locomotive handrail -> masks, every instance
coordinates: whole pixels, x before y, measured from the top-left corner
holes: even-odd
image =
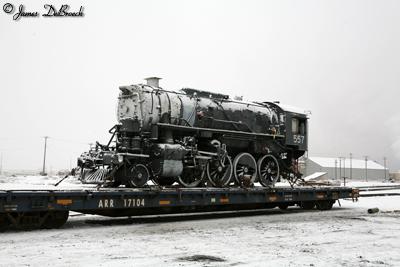
[[[203,151],[198,150],[198,153],[203,154],[214,156],[217,156],[218,154],[213,152]]]
[[[117,153],[117,155],[122,155],[134,157],[138,157],[149,158],[149,155],[143,154],[138,154],[123,152],[125,153]]]
[[[214,119],[216,118],[210,117],[204,116],[206,117],[202,117],[204,118],[211,119],[216,122],[219,122],[233,124],[242,125],[246,127],[247,127],[247,128],[251,133],[252,131],[252,130],[246,123],[242,122],[238,122],[230,120]]]
[[[217,129],[209,128],[195,127],[191,127],[178,125],[174,125],[165,123],[157,123],[156,125],[161,127],[177,129],[185,131],[210,131],[218,133],[224,133],[239,134],[253,136],[268,137],[279,138],[283,138],[286,136],[282,135],[266,134],[260,133],[246,132],[240,131],[236,131]]]

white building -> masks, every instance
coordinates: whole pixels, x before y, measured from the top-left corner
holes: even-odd
[[[378,163],[371,160],[366,161],[363,159],[336,158],[320,157],[309,157],[305,159],[303,167],[302,173],[306,176],[310,175],[316,172],[326,172],[329,179],[338,179],[343,180],[343,177],[346,177],[346,180],[365,181],[382,181],[389,178],[389,174],[388,169]]]

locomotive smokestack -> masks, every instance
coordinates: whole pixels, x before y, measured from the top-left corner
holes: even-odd
[[[159,87],[159,80],[161,80],[161,78],[155,77],[148,77],[150,78],[145,78],[146,82],[147,80],[147,85],[150,86],[155,87]]]

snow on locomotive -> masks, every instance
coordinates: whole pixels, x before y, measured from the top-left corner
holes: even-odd
[[[144,187],[150,180],[157,185],[168,186],[176,182],[185,187],[199,187],[203,186],[224,187],[229,185],[247,187],[259,183],[263,186],[272,186],[281,179],[285,179],[294,184],[301,176],[298,170],[297,162],[307,149],[307,117],[305,113],[283,107],[275,102],[247,102],[231,99],[226,95],[186,88],[178,92],[168,91],[159,87],[159,77],[146,78],[147,83],[120,87],[118,110],[118,123],[110,130],[111,138],[107,145],[96,144],[90,151],[82,154],[78,161],[81,172],[81,180],[86,183],[101,183],[108,186]]]

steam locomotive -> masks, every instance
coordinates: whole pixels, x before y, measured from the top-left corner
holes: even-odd
[[[259,182],[262,186],[271,187],[283,178],[293,184],[302,178],[298,168],[298,160],[307,150],[307,113],[282,106],[277,102],[246,102],[236,98],[232,99],[227,95],[187,88],[182,89],[178,92],[164,90],[159,85],[159,77],[146,78],[147,83],[119,87],[120,91],[117,111],[118,123],[109,130],[111,137],[107,144],[98,143],[78,158],[78,165],[80,169],[80,179],[85,183],[100,183],[107,186],[145,187],[151,179],[154,184],[162,186],[170,186],[177,182],[184,187],[200,187],[204,186],[221,187],[234,186],[249,187]]]

